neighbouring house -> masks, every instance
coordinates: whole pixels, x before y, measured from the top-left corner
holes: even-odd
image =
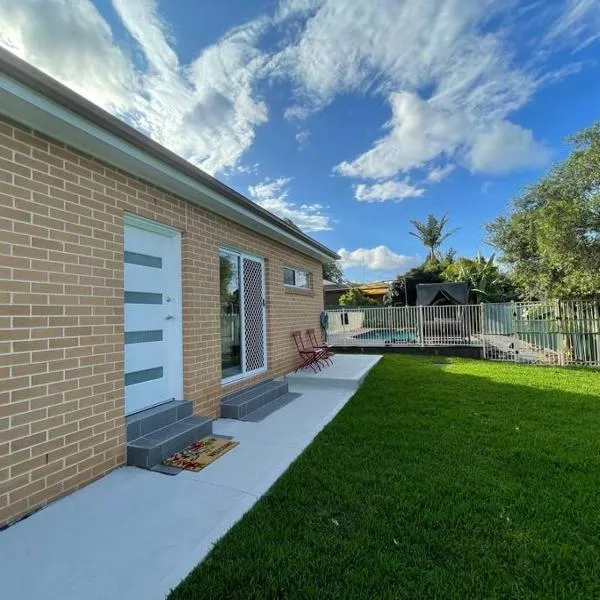
[[[371,299],[378,304],[383,305],[384,301],[384,297],[389,290],[389,282],[383,281],[381,282],[366,283],[359,286],[359,288],[363,294]]]
[[[323,299],[325,307],[335,307],[339,305],[339,300],[350,288],[350,286],[346,284],[342,284],[323,279]]]
[[[290,331],[318,326],[323,304],[322,263],[340,258],[326,247],[6,51],[0,49],[0,271],[2,306],[0,352],[0,527],[126,463],[129,443],[137,453],[156,451],[152,430],[162,426],[161,451],[175,448],[219,415],[221,398],[293,370],[299,362]]]
[[[340,284],[327,280],[323,280],[324,303],[325,307],[335,307],[339,306],[339,299],[353,286],[348,284]],[[378,304],[383,304],[385,295],[389,289],[389,282],[378,282],[366,283],[354,286],[361,290],[364,295],[372,299]]]

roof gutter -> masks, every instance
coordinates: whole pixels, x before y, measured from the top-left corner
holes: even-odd
[[[12,119],[174,193],[195,204],[296,249],[323,262],[340,259],[335,252],[287,223],[234,190],[118,119],[4,49],[0,48],[0,112]]]

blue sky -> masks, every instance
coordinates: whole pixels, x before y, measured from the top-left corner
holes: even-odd
[[[507,208],[508,200],[568,152],[563,137],[600,119],[600,2],[596,0],[370,0],[188,1],[146,0],[0,0],[1,44],[274,212],[295,222],[313,236],[342,254],[347,276],[356,281],[388,279],[421,261],[426,253],[409,233],[409,220],[448,213],[452,227],[461,227],[450,242],[462,256],[491,251],[485,244],[484,224]]]

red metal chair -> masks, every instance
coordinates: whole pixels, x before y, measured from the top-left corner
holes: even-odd
[[[330,359],[335,354],[333,351],[333,346],[328,344],[320,343],[317,340],[316,333],[314,328],[309,328],[311,329],[307,329],[307,334],[311,344],[314,349],[318,350],[322,350],[324,355],[324,359],[332,363]]]
[[[329,347],[316,343],[316,338],[315,334],[314,329],[310,330],[306,330],[311,344],[309,347],[303,345],[303,350],[311,350],[316,351],[319,355],[319,360],[324,361],[328,365],[332,365],[333,363],[329,357],[333,355],[333,354]],[[302,337],[300,337],[300,340],[303,344]],[[312,332],[312,338],[311,335],[311,330]]]
[[[292,336],[296,345],[299,355],[303,362],[296,370],[297,371],[309,366],[315,372],[322,370],[319,361],[324,359],[324,351],[312,348],[306,348],[303,341],[301,331],[297,330],[292,332]]]

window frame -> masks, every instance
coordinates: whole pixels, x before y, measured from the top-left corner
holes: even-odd
[[[312,273],[303,269],[299,269],[294,267],[284,266],[283,269],[283,283],[285,288],[299,290],[312,291]],[[306,279],[306,285],[297,285],[297,273],[302,273]],[[294,284],[286,283],[286,271],[291,271],[293,274]]]

